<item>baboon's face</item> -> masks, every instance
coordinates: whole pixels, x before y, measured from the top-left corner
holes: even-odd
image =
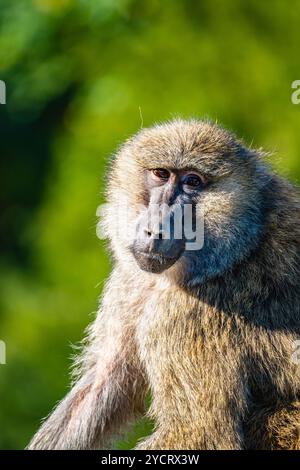
[[[232,135],[215,125],[194,121],[175,121],[175,122],[142,131],[124,146],[115,162],[112,173],[112,195],[115,205],[127,204],[127,224],[134,228],[131,240],[117,240],[124,250],[119,256],[131,256],[142,270],[159,274],[164,272],[180,283],[197,283],[220,274],[249,253],[258,241],[262,226],[262,203],[260,194],[263,177],[263,173],[254,154],[244,148]]]
[[[191,168],[146,168],[143,173],[145,194],[144,201],[145,207],[137,221],[135,235],[131,248],[132,253],[141,269],[155,273],[159,273],[171,267],[187,250],[187,243],[194,240],[195,246],[198,241],[198,249],[202,248],[202,232],[203,224],[196,212],[199,195],[205,188],[207,183],[206,176]],[[198,240],[195,232],[198,228]]]

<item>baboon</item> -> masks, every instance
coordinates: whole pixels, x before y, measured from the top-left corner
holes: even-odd
[[[103,224],[109,238],[114,261],[113,271],[105,287],[97,317],[89,329],[85,346],[76,364],[76,375],[73,387],[40,428],[29,445],[30,449],[99,449],[111,447],[117,435],[138,416],[147,412],[156,423],[152,435],[140,441],[135,449],[227,449],[300,449],[300,367],[295,359],[295,343],[300,336],[300,202],[295,187],[271,171],[262,151],[253,150],[222,127],[209,121],[176,119],[141,131],[122,146],[113,160],[108,180],[107,201]],[[170,237],[164,237],[160,217],[158,224],[145,223],[147,214],[153,204],[165,204],[169,207],[172,221],[173,207],[193,206],[193,224],[198,217],[194,209],[201,208],[204,222],[204,245],[198,250],[186,250],[187,237],[175,238],[172,228]],[[115,230],[118,208],[124,204],[129,207],[127,224],[135,228],[133,238],[122,237],[123,226]],[[150,390],[152,399],[150,410],[145,410],[145,396]]]

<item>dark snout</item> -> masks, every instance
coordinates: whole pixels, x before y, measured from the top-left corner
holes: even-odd
[[[147,224],[141,223],[137,228],[136,238],[133,244],[132,249],[133,254],[137,262],[141,269],[155,273],[160,273],[172,266],[179,258],[183,252],[184,248],[184,240],[174,238],[174,234],[171,226],[168,231],[160,227],[158,230],[152,227]]]

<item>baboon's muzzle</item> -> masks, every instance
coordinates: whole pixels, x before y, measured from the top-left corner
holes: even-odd
[[[136,237],[131,249],[134,256],[140,268],[146,271],[156,273],[160,273],[172,266],[180,257],[184,250],[185,243],[183,239],[176,239],[174,236],[174,224],[171,216],[169,220],[169,224],[166,231],[164,224],[150,224],[147,216],[137,225]]]

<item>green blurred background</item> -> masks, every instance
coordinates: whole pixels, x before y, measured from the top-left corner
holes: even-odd
[[[300,107],[291,103],[291,83],[300,77],[299,60],[300,33],[299,28],[300,2],[246,0],[139,0],[0,0],[0,77],[7,85],[7,105],[0,105],[1,156],[0,163],[0,337],[7,345],[7,365],[0,365],[0,449],[24,448],[41,419],[66,392],[73,344],[78,342],[97,308],[97,300],[110,267],[104,244],[96,238],[96,208],[102,202],[108,156],[122,141],[140,128],[176,116],[209,116],[235,131],[248,142],[275,152],[274,165],[296,182],[300,175],[300,136],[299,127]],[[149,431],[149,423],[140,423],[120,447],[131,447],[138,436]]]

